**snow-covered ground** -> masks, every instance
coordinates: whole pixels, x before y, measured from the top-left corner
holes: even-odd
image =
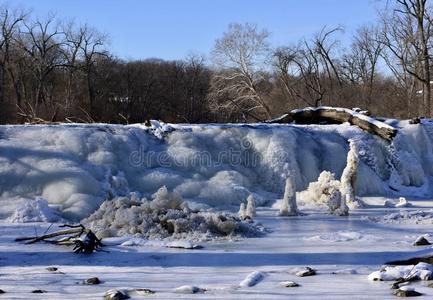
[[[272,231],[265,236],[240,240],[202,243],[203,249],[177,249],[164,247],[164,243],[149,242],[134,246],[121,246],[128,238],[106,240],[108,253],[100,252],[90,255],[79,255],[72,253],[70,248],[45,244],[22,245],[13,241],[16,236],[42,234],[50,224],[33,223],[19,224],[4,223],[0,225],[0,288],[8,293],[1,296],[10,299],[79,299],[100,299],[106,291],[113,288],[132,290],[138,288],[150,288],[156,293],[146,296],[130,293],[133,299],[147,298],[226,299],[284,299],[289,296],[293,299],[346,299],[350,296],[356,299],[393,299],[390,282],[368,281],[368,275],[379,268],[385,262],[433,253],[430,246],[416,247],[411,244],[419,235],[433,233],[433,216],[429,224],[383,224],[367,220],[366,216],[380,216],[400,209],[383,207],[384,197],[363,199],[374,206],[353,212],[348,218],[329,215],[320,210],[303,210],[306,215],[293,217],[276,217],[277,209],[259,208],[257,220]],[[196,286],[207,291],[196,295],[177,293],[175,289],[185,285]],[[433,208],[431,198],[425,201],[411,200],[415,207],[400,210],[408,211]],[[411,283],[427,299],[433,296],[433,289],[427,287],[424,282]],[[297,268],[310,267],[317,270],[317,276],[299,277],[294,274]],[[95,276],[103,282],[99,285],[81,285],[84,279]],[[251,287],[245,283],[248,276],[255,272],[261,273]],[[279,284],[284,281],[294,281],[301,286],[286,288]],[[45,294],[30,294],[31,290],[44,289]],[[53,266],[59,270],[51,273],[45,269]]]
[[[356,299],[380,299],[393,298],[389,282],[372,282],[368,276],[386,262],[433,253],[430,246],[415,247],[411,244],[421,235],[433,240],[433,123],[424,121],[424,125],[411,125],[405,121],[387,120],[400,131],[391,144],[348,124],[323,126],[315,125],[226,124],[177,125],[152,122],[152,126],[136,125],[125,126],[100,124],[82,125],[0,126],[0,289],[7,292],[0,296],[9,299],[100,299],[108,289],[128,290],[131,298],[207,298],[304,299],[346,299],[351,296]],[[40,235],[50,228],[50,222],[81,221],[96,211],[91,219],[103,228],[128,222],[127,216],[135,216],[128,225],[128,233],[137,224],[144,228],[149,224],[156,228],[169,219],[160,219],[158,204],[167,202],[165,196],[159,202],[155,193],[164,186],[174,192],[172,201],[179,211],[166,214],[179,216],[178,224],[196,224],[190,213],[207,216],[204,223],[211,227],[221,221],[222,229],[236,225],[232,219],[218,215],[220,211],[236,213],[240,205],[253,197],[257,210],[254,226],[268,229],[267,235],[254,237],[230,236],[219,239],[211,236],[190,241],[162,240],[148,240],[136,235],[104,239],[106,252],[82,255],[72,253],[70,248],[41,243],[25,245],[13,241],[19,236]],[[328,215],[328,210],[309,200],[321,196],[302,192],[325,170],[332,172],[338,180],[346,165],[349,141],[359,159],[355,190],[363,207],[350,210],[349,216]],[[290,186],[297,190],[299,216],[277,217],[282,200],[286,181],[290,177]],[[427,298],[433,296],[433,290],[423,282],[413,282],[413,286]],[[317,270],[317,276],[301,277],[295,275],[307,267]],[[103,282],[98,285],[83,285],[82,280],[96,276]],[[104,201],[114,200],[125,209],[114,209],[108,204],[97,210]],[[144,296],[134,289],[150,288],[156,293]],[[295,281],[300,287],[284,287]],[[140,221],[142,216],[149,218],[148,224]],[[48,271],[46,267],[57,267],[58,271]],[[34,290],[43,290],[47,293],[30,293]],[[117,233],[126,231],[118,228]]]

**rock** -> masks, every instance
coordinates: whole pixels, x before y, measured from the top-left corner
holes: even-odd
[[[280,282],[279,285],[282,287],[288,288],[293,287],[297,287],[301,286],[297,283],[292,281],[282,281],[284,282]]]
[[[395,203],[392,201],[388,199],[384,201],[384,207],[390,208],[394,208],[395,207]]]
[[[399,201],[395,206],[397,208],[411,207],[412,205],[411,203],[406,200],[406,198],[402,197],[401,198],[400,196]]]
[[[416,291],[412,288],[407,288],[403,289],[403,287],[398,289],[397,288],[394,292],[394,295],[398,297],[412,297],[421,296],[422,294]]]
[[[415,241],[413,244],[413,246],[422,246],[431,245],[431,243],[423,236],[419,236]]]
[[[6,293],[4,290],[0,289],[0,294],[2,294]]]
[[[409,124],[420,124],[421,122],[421,118],[419,117],[415,117],[409,120]]]
[[[178,293],[189,294],[204,293],[206,290],[196,286],[184,285],[185,286],[181,286],[175,289],[175,292]]]
[[[45,293],[48,291],[37,289],[39,290],[34,290],[30,292],[32,293]]]
[[[46,270],[50,272],[55,272],[59,269],[56,267],[47,267]]]
[[[104,299],[107,300],[121,300],[128,299],[130,298],[128,294],[126,292],[113,289],[109,290],[104,294]]]
[[[134,289],[132,292],[136,293],[137,295],[144,296],[148,295],[153,294],[156,292],[150,289],[144,288],[140,288],[138,289]]]
[[[200,245],[194,244],[189,241],[184,241],[178,240],[180,241],[175,241],[171,242],[166,245],[167,248],[188,249],[200,249],[204,248]]]
[[[432,288],[433,288],[433,283],[429,283],[427,286],[427,287]]]
[[[101,282],[98,277],[90,277],[92,278],[85,279],[83,283],[87,285],[96,285],[101,283]]]
[[[305,268],[295,273],[295,275],[301,277],[312,276],[316,275],[316,271],[313,269],[309,267],[305,267]]]

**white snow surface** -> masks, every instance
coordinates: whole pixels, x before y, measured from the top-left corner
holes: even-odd
[[[303,209],[304,215],[287,218],[276,217],[277,209],[258,207],[255,220],[271,230],[263,237],[232,241],[202,242],[203,249],[184,249],[168,248],[167,243],[128,237],[103,239],[105,252],[98,252],[91,255],[78,255],[71,252],[71,247],[40,243],[25,245],[14,241],[17,237],[34,235],[57,230],[58,226],[47,223],[0,223],[0,288],[7,293],[1,296],[6,299],[101,299],[106,292],[111,289],[128,292],[132,299],[260,299],[314,299],[320,295],[320,299],[395,299],[390,288],[390,282],[371,281],[368,276],[380,269],[387,262],[431,255],[433,250],[430,246],[415,247],[411,244],[419,235],[426,235],[433,230],[433,224],[396,223],[390,224],[377,224],[364,219],[368,216],[378,216],[390,211],[398,212],[399,208],[387,208],[382,205],[384,198],[362,198],[369,206],[352,212],[346,218],[327,214],[322,210]],[[386,267],[389,271],[375,274],[385,280],[408,274],[412,266]],[[433,209],[432,199],[421,199],[407,198],[414,205],[406,211],[415,211],[421,207]],[[410,282],[410,287],[424,294],[425,299],[433,298],[433,289],[427,287],[424,282]],[[317,271],[317,275],[309,277],[297,277],[295,273],[309,266]],[[425,280],[432,267],[421,263],[415,269]],[[81,285],[82,280],[96,276],[103,282],[98,285]],[[142,296],[131,291],[146,288],[150,289],[156,293]],[[301,286],[296,288],[281,287],[280,282],[294,281]],[[44,294],[32,294],[31,290],[44,289]],[[46,267],[57,267],[59,271],[49,272]],[[127,246],[126,240],[136,241]]]
[[[252,194],[258,207],[282,197],[286,178],[289,174],[294,177],[297,192],[303,190],[325,170],[332,172],[339,179],[346,164],[349,138],[356,146],[360,160],[356,186],[356,195],[372,195],[427,196],[433,194],[432,176],[433,172],[433,123],[425,121],[423,125],[411,125],[405,121],[389,123],[398,128],[399,132],[392,145],[349,124],[335,125],[216,124],[188,125],[175,125],[152,121],[150,128],[140,124],[126,126],[100,124],[80,125],[76,124],[60,125],[0,125],[0,218],[9,217],[18,206],[26,201],[41,197],[47,200],[50,206],[59,210],[66,219],[78,220],[89,215],[98,208],[103,201],[134,192],[148,198],[164,185],[180,194],[192,207],[206,208],[211,207],[235,209]]]

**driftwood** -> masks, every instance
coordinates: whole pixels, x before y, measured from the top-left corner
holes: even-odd
[[[98,239],[94,233],[90,230],[85,228],[82,224],[76,225],[71,225],[65,224],[58,227],[68,227],[69,229],[62,230],[39,236],[27,237],[21,237],[14,240],[18,242],[25,241],[25,244],[31,244],[42,241],[45,242],[58,245],[73,245],[74,247],[73,251],[76,253],[92,253],[100,249],[103,245],[100,239]],[[52,239],[57,238],[59,239]]]
[[[390,142],[397,135],[397,129],[362,113],[348,109],[335,107],[318,107],[316,108],[309,108],[294,110],[278,118],[271,120],[265,122],[268,123],[289,123],[294,122],[298,124],[339,124],[348,122],[352,125],[355,125],[364,130],[370,133],[378,136]]]

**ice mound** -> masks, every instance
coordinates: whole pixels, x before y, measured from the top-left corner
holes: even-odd
[[[426,263],[421,262],[416,265],[398,266],[384,266],[379,270],[369,274],[368,279],[372,281],[394,281],[401,278],[411,278],[421,280],[433,280],[433,265]]]
[[[356,146],[359,162],[355,191],[358,196],[391,194],[395,196],[428,196],[433,194],[433,142],[430,123],[417,126],[408,125],[404,122],[396,123],[399,133],[391,145],[355,127],[346,124],[336,125],[216,124],[179,125],[152,121],[150,127],[139,124],[131,125],[83,124],[26,126],[22,125],[0,125],[0,215],[6,217],[12,215],[15,205],[10,205],[12,199],[31,199],[42,197],[61,211],[63,217],[73,220],[79,220],[88,216],[98,208],[104,200],[129,195],[129,191],[138,191],[148,199],[163,185],[179,193],[189,204],[207,208],[232,209],[239,206],[250,195],[254,195],[256,205],[261,206],[283,197],[287,176],[294,176],[293,188],[297,191],[305,190],[311,182],[316,181],[323,169],[335,174],[336,179],[340,179],[346,164],[349,149],[347,141],[351,140]]]
[[[328,207],[328,204],[333,205],[337,205],[340,198],[339,191],[340,186],[340,182],[334,178],[334,174],[328,171],[323,171],[319,176],[317,180],[310,183],[307,189],[298,193],[298,198],[302,205],[314,204],[319,206]],[[332,203],[329,202],[332,201]]]
[[[258,236],[262,234],[263,230],[257,226],[242,221],[236,217],[228,213],[218,213],[206,211],[192,211],[177,193],[171,192],[164,186],[155,193],[152,201],[135,197],[118,197],[112,200],[104,202],[97,211],[81,222],[85,224],[94,231],[98,233],[102,232],[105,237],[131,235],[138,237],[143,237],[149,239],[173,239],[202,240],[236,236],[243,237]]]
[[[21,206],[19,206],[8,220],[9,221],[15,223],[38,222],[58,222],[62,221],[62,219],[59,212],[53,208],[49,207],[47,200],[39,197],[33,200],[28,200],[24,202]]]

